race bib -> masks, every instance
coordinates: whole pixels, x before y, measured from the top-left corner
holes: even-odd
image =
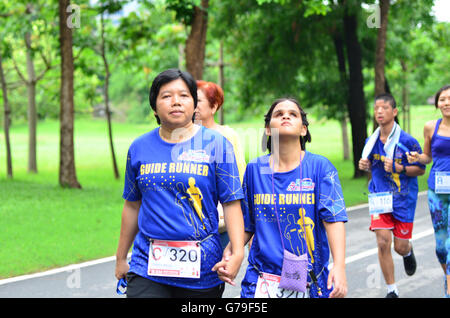
[[[377,193],[371,193],[368,195],[369,201],[369,212],[372,216],[372,214],[377,214],[388,213],[393,212],[393,198],[392,193],[388,192],[379,192]]]
[[[189,278],[200,278],[201,254],[200,245],[195,241],[173,241],[151,240],[149,251],[148,274],[150,276],[178,277]]]
[[[281,277],[277,275],[266,273],[262,273],[258,277],[258,279],[254,297],[257,298],[309,298],[308,288],[305,293],[279,288],[279,285]]]
[[[444,194],[449,194],[450,192],[450,173],[449,171],[445,171],[443,172],[436,172],[435,175],[435,193]]]

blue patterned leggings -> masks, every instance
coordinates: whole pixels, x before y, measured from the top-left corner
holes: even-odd
[[[442,264],[446,264],[446,274],[450,276],[450,225],[449,220],[450,204],[450,194],[437,194],[432,190],[428,189],[428,202],[432,221],[435,233],[436,247],[436,254],[440,263]]]

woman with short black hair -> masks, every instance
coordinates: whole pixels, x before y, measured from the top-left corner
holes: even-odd
[[[150,91],[149,101],[160,126],[134,140],[128,151],[123,197],[125,201],[122,216],[121,230],[116,258],[116,277],[120,279],[127,278],[127,297],[221,297],[225,286],[212,267],[222,259],[222,249],[219,241],[217,203],[221,202],[224,207],[225,223],[229,234],[232,253],[226,267],[226,281],[231,283],[238,271],[244,255],[243,232],[243,219],[240,202],[243,196],[232,145],[219,133],[193,123],[194,110],[197,103],[197,89],[196,82],[189,73],[174,69],[170,69],[159,74],[153,82]],[[127,253],[133,243],[131,262],[127,264]]]

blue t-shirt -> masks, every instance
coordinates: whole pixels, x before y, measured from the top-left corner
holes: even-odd
[[[328,297],[330,291],[326,288],[328,276],[329,246],[323,221],[330,222],[348,221],[341,187],[337,171],[328,159],[322,156],[306,152],[302,162],[296,169],[286,172],[278,172],[273,174],[268,162],[269,155],[262,156],[249,163],[245,172],[243,185],[245,198],[241,202],[242,209],[244,214],[245,230],[255,234],[248,259],[249,265],[242,286],[241,297],[254,297],[258,276],[258,271],[277,275],[281,275],[283,252],[283,247],[277,221],[276,206],[285,249],[297,255],[308,253],[308,257],[323,293],[322,297]],[[311,297],[318,297],[316,285],[312,284],[310,293]],[[312,244],[308,247],[305,240],[305,235]],[[302,207],[305,212],[303,217],[301,211]],[[273,190],[272,187],[272,174],[273,176]]]
[[[130,201],[142,200],[138,218],[138,233],[135,238],[130,265],[130,271],[160,283],[186,288],[202,289],[214,287],[221,283],[216,272],[211,271],[212,267],[222,259],[222,250],[219,239],[217,202],[224,203],[244,198],[232,145],[219,133],[202,126],[191,139],[181,143],[168,143],[161,139],[157,128],[137,138],[131,145],[128,152],[123,198]],[[177,241],[201,241],[208,238],[201,243],[201,273],[199,279],[193,278],[164,277],[147,275],[149,249],[149,239]]]
[[[411,177],[395,172],[390,174],[384,170],[384,162],[386,154],[383,148],[384,144],[378,138],[368,158],[371,162],[372,168],[371,167],[372,176],[368,188],[370,193],[385,192],[393,192],[393,216],[399,221],[411,223],[414,219],[418,190],[418,184],[417,177]],[[416,151],[422,154],[422,150],[418,141],[402,130],[398,141],[410,151]],[[401,147],[397,146],[394,152],[394,161],[405,166],[417,165],[425,170],[425,166],[419,163],[409,164],[406,155],[406,150]]]

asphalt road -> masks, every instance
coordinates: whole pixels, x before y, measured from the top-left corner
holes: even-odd
[[[0,298],[31,298],[117,298],[124,297],[116,294],[116,280],[114,276],[114,256],[81,264],[76,264],[46,272],[0,280]],[[375,235],[368,230],[369,222],[368,208],[364,206],[348,209],[349,221],[346,225],[347,242],[346,257],[346,268],[349,298],[383,298],[386,294],[386,288],[378,261]],[[404,273],[402,258],[393,251],[396,281],[402,298],[443,298],[443,272],[435,255],[435,246],[434,235],[425,194],[421,193],[419,197],[416,212],[412,241],[418,265],[416,273],[410,277]],[[238,286],[227,285],[223,296],[227,298],[239,297],[240,289],[239,283],[244,276],[247,262],[245,258],[236,281]]]

